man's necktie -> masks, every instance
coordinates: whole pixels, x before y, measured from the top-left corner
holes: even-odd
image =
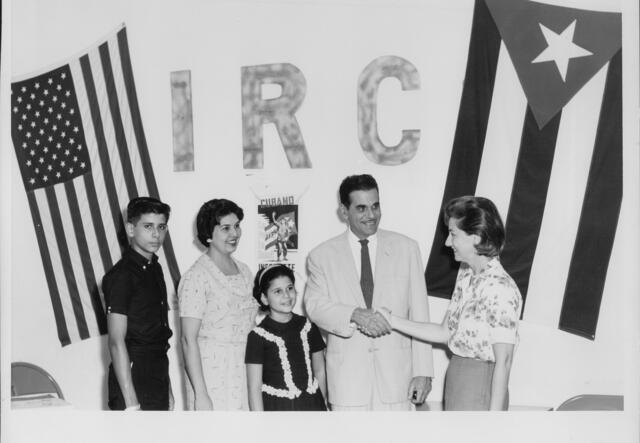
[[[368,247],[368,239],[358,240],[361,244],[361,272],[360,283],[365,302],[367,308],[371,308],[372,302],[374,284],[372,271]]]

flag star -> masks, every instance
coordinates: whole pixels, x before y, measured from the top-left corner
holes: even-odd
[[[57,154],[53,154],[52,157],[53,160],[56,160],[57,158]]]
[[[30,94],[30,99],[33,100],[35,99],[35,94],[33,93]]]
[[[59,92],[62,88],[60,84],[59,83],[56,87],[56,88]]]
[[[31,156],[35,156],[35,151],[33,150],[31,150],[30,153]]]
[[[52,99],[53,102],[57,102],[57,96],[53,96]]]
[[[39,106],[43,107],[44,106],[44,102],[42,99],[39,103]]]
[[[44,163],[44,158],[42,157],[40,157],[38,161],[40,162],[38,163],[42,163],[40,164]]]
[[[69,169],[69,173],[72,174],[74,170],[74,168],[72,167],[70,168]]]
[[[31,138],[31,133],[29,132],[27,132],[26,135],[27,138]]]
[[[80,151],[82,150],[82,145],[80,144],[77,145],[77,150]]]
[[[27,160],[26,164],[27,166],[31,166],[32,163],[31,160]]]
[[[50,123],[49,122],[49,119],[48,118],[44,118],[43,122],[46,124]]]
[[[56,175],[57,178],[60,178],[61,174],[60,172],[57,172]]]
[[[49,78],[47,82],[51,85],[53,83],[53,79],[51,78]]]
[[[19,124],[18,126],[18,130],[22,130],[23,128],[22,124]]]
[[[29,181],[29,183],[33,185],[34,183],[35,185],[35,179],[33,178],[32,177]]]
[[[61,143],[57,142],[59,143],[56,143],[56,148],[59,149],[61,148]]]
[[[49,148],[45,146],[43,150],[44,153],[48,153],[49,149]]]
[[[26,114],[23,114],[21,118],[23,119],[21,120],[26,120],[27,118]]]
[[[38,146],[40,145],[40,142],[37,138],[35,141],[35,145]]]
[[[64,153],[67,157],[70,153],[69,149],[66,149]]]
[[[85,167],[85,162],[81,162],[80,167],[84,169]]]
[[[49,94],[48,89],[45,89],[43,92],[44,95],[47,96]]]
[[[566,82],[566,76],[570,59],[593,55],[593,53],[573,43],[576,19],[559,34],[539,23],[540,28],[548,46],[530,63],[537,63],[553,61],[557,68],[563,81]]]
[[[61,78],[64,79],[66,78],[66,73],[63,72],[61,75]]]
[[[33,120],[30,124],[31,127],[34,128],[35,128],[36,124]]]
[[[61,103],[61,108],[64,109],[66,108],[66,103],[64,102]]]
[[[76,112],[75,111],[72,107],[69,112],[71,116],[72,115]]]
[[[56,117],[56,119],[61,120],[62,117],[61,114],[57,114]]]
[[[61,161],[60,164],[61,167],[65,167],[66,166],[66,162],[65,161]]]
[[[47,175],[44,175],[43,177],[43,181],[46,181],[44,182],[48,181],[48,179]]]
[[[79,130],[77,126],[76,125],[73,129],[74,132],[77,133],[78,133]]]
[[[49,112],[47,113],[53,113],[53,108],[51,107],[49,107],[47,111]]]
[[[52,142],[53,141],[53,137],[51,136],[49,136],[48,139],[49,142]]]
[[[65,121],[65,126],[68,126],[66,127],[70,126],[70,121],[68,120]]]
[[[78,158],[79,157],[75,156],[74,155],[73,160],[74,163],[77,162]]]
[[[61,132],[60,136],[63,138],[67,137],[66,136],[66,132],[62,131],[64,132]]]
[[[51,171],[53,168],[51,164],[50,163],[47,167],[47,170]]]
[[[57,125],[53,125],[52,128],[53,131],[57,131]]]
[[[73,145],[75,141],[73,140],[75,139],[71,138],[69,140],[69,144]]]
[[[21,91],[23,93],[25,93],[27,89],[26,88],[25,86],[22,86]]]
[[[27,143],[25,142],[22,143],[22,148],[26,148],[27,147]]]
[[[13,110],[14,113],[17,113],[18,112],[18,108],[16,107],[14,107]]]
[[[44,134],[44,130],[42,129],[41,129],[38,131],[40,135],[43,135]]]
[[[20,103],[22,102],[22,97],[19,96],[17,99],[17,102]]]
[[[38,89],[40,88],[40,84],[39,83],[35,83],[34,87],[36,88],[34,89]]]
[[[36,117],[39,117],[40,116],[40,112],[38,111],[36,111],[35,114]]]
[[[26,108],[27,110],[31,110],[31,104],[27,104]]]

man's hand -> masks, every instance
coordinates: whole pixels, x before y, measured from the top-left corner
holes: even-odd
[[[425,402],[427,396],[430,392],[432,388],[432,381],[431,377],[421,376],[415,376],[411,381],[409,387],[408,393],[408,397],[413,404],[419,405]]]
[[[360,331],[364,334],[374,338],[389,334],[391,331],[391,327],[388,321],[379,313],[374,312],[370,309],[357,308],[352,312],[351,321],[355,323]]]

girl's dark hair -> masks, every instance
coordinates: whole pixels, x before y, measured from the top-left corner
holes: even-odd
[[[254,279],[253,296],[259,304],[262,311],[269,311],[269,306],[264,304],[261,299],[262,294],[266,295],[272,281],[277,278],[282,277],[287,277],[291,280],[292,284],[295,284],[295,279],[294,272],[288,267],[284,265],[270,265],[258,271]]]
[[[493,202],[487,198],[471,196],[462,196],[451,200],[446,204],[443,211],[444,220],[444,224],[448,226],[450,218],[456,219],[458,228],[470,235],[474,234],[479,236],[481,240],[479,244],[475,246],[478,255],[493,257],[498,256],[501,252],[504,246],[505,240],[505,229],[499,213]]]
[[[243,210],[234,202],[226,199],[214,199],[204,203],[201,207],[197,215],[196,223],[197,233],[197,238],[205,247],[209,247],[209,243],[214,227],[219,224],[221,218],[233,213],[237,216],[240,222],[244,216]]]

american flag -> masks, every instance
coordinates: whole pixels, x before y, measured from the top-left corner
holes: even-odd
[[[54,69],[12,83],[11,97],[12,115],[12,137],[33,221],[60,341],[63,346],[106,333],[106,319],[100,285],[103,276],[120,258],[123,249],[127,244],[123,221],[124,209],[131,198],[144,195],[159,196],[147,147],[137,100],[127,41],[126,28],[122,26],[108,38],[82,55]],[[159,256],[168,280],[167,288],[174,288],[180,276],[169,235]]]
[[[504,0],[476,0],[471,29],[467,68],[443,201],[462,195],[476,194],[492,198],[504,218],[507,236],[501,261],[518,285],[525,300],[523,320],[551,326],[591,339],[595,339],[598,317],[622,199],[621,14],[561,7],[536,2]],[[454,286],[458,268],[444,244],[447,234],[440,214],[425,274],[429,294],[449,299]],[[573,51],[564,66],[561,58],[540,63],[541,55],[549,52],[549,34]]]

